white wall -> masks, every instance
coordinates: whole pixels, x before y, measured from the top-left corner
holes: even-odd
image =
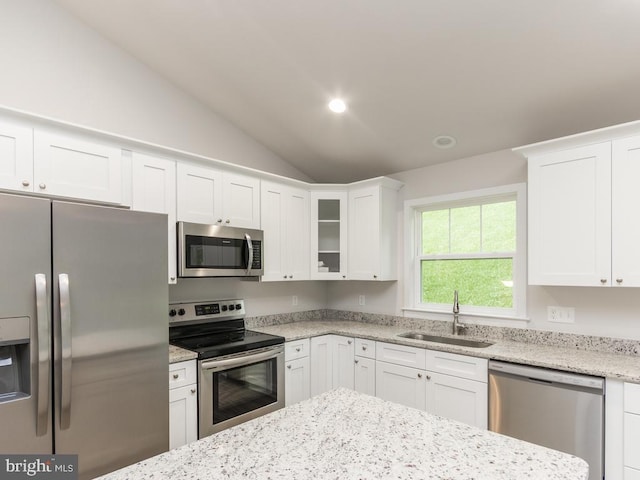
[[[50,0],[0,0],[0,105],[134,138],[302,180],[310,180],[307,176],[116,46],[77,20]]]
[[[392,176],[406,184],[400,191],[398,206],[399,282],[333,282],[328,288],[328,308],[388,314],[401,315],[404,304],[403,287],[403,204],[405,200],[523,182],[527,179],[526,160],[510,151],[506,150],[399,173]],[[624,338],[640,339],[640,292],[636,289],[560,287],[542,287],[530,286],[527,291],[529,324],[528,328]],[[547,308],[551,305],[575,307],[576,324],[560,324],[547,322]],[[365,295],[365,306],[358,306],[358,295]],[[484,323],[480,320],[469,319],[470,322]]]

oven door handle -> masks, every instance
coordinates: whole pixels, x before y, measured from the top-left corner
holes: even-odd
[[[201,369],[209,371],[218,371],[225,370],[240,366],[243,366],[275,358],[283,353],[284,348],[281,346],[251,355],[245,355],[227,359],[206,361],[201,363]]]

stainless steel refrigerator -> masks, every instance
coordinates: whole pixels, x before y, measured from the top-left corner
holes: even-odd
[[[80,479],[91,478],[168,450],[168,327],[166,308],[168,303],[167,268],[167,218],[163,215],[14,195],[0,195],[0,454],[78,454]]]

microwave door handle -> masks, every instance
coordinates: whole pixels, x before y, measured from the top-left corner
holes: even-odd
[[[50,347],[49,318],[47,304],[47,280],[45,274],[39,273],[35,275],[36,303],[37,335],[38,366],[37,373],[37,403],[36,436],[42,436],[47,434],[49,414],[49,389]]]
[[[252,240],[249,234],[245,233],[245,239],[247,243],[248,251],[248,260],[247,271],[247,275],[251,275],[251,271],[253,263],[253,249]]]

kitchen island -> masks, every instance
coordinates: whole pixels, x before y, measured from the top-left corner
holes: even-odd
[[[576,457],[463,424],[346,389],[337,389],[117,471],[99,478],[104,480],[163,479],[180,480],[211,479],[314,479],[443,479],[507,480],[542,479],[587,480],[589,467],[584,461]]]

